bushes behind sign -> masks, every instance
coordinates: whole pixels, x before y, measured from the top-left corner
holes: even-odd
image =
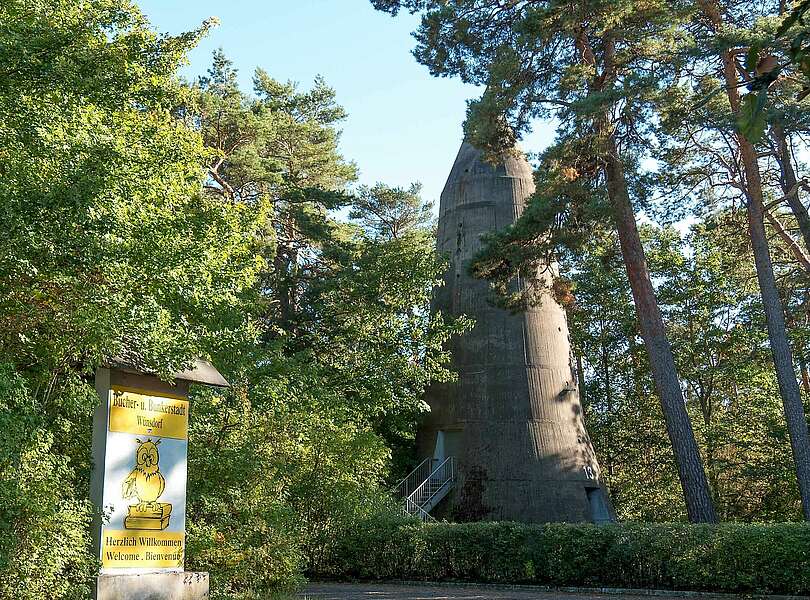
[[[810,526],[803,524],[726,524],[717,526],[682,524],[572,525],[568,524],[526,525],[513,523],[425,524],[393,519],[370,522],[346,536],[334,550],[328,567],[313,576],[368,579],[390,579],[508,583],[557,586],[616,587],[791,594],[810,594]]]
[[[6,365],[0,365],[0,599],[39,600],[46,598],[78,599],[89,596],[91,578],[96,567],[90,548],[89,525],[92,509],[84,491],[87,481],[78,476],[63,448],[70,441],[78,445],[89,442],[86,438],[71,431],[71,424],[63,421],[55,425],[48,424],[23,378]],[[67,387],[63,398],[70,401],[78,411],[89,406],[88,399],[93,397],[94,390],[78,382]]]

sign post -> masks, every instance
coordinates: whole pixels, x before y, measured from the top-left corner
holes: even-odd
[[[174,374],[175,385],[171,385],[151,374],[141,372],[121,361],[96,371],[96,387],[100,402],[94,414],[93,433],[93,453],[94,465],[91,481],[91,498],[101,514],[93,529],[95,545],[101,565],[96,591],[97,600],[147,598],[158,600],[200,600],[208,597],[208,573],[189,573],[184,571],[186,487],[189,408],[188,383],[200,383],[225,387],[229,384],[208,362],[197,361],[194,369]]]

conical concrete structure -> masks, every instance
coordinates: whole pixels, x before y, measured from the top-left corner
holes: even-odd
[[[482,248],[482,235],[515,223],[534,187],[531,167],[521,153],[504,156],[497,166],[486,162],[481,152],[465,141],[460,149],[441,196],[438,232],[438,249],[449,256],[450,264],[443,287],[436,289],[433,309],[448,315],[468,315],[477,321],[473,329],[452,341],[451,348],[458,381],[430,387],[426,399],[432,409],[419,431],[418,444],[423,457],[454,458],[458,477],[453,490],[435,512],[458,521],[507,520],[526,522],[571,522],[611,520],[612,513],[599,480],[599,468],[585,427],[572,360],[565,311],[550,297],[524,313],[514,314],[495,306],[489,284],[468,275],[469,260]]]

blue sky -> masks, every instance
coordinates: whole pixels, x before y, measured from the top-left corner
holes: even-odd
[[[403,14],[395,18],[373,10],[369,0],[233,0],[224,3],[207,0],[135,0],[159,32],[178,33],[191,29],[213,15],[221,22],[191,55],[191,65],[184,70],[189,79],[207,71],[213,50],[221,46],[238,69],[243,90],[250,89],[253,70],[260,66],[276,79],[297,81],[306,88],[319,73],[336,89],[338,100],[350,113],[342,128],[341,148],[343,155],[359,164],[361,183],[372,184],[378,181],[403,186],[415,181],[423,182],[425,199],[437,201],[461,140],[467,98],[477,97],[479,90],[454,79],[435,78],[409,54],[415,43],[410,34],[418,24],[418,19]],[[525,139],[521,147],[534,153],[550,142],[554,131],[546,125]]]

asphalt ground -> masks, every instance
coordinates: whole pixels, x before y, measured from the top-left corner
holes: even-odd
[[[298,597],[307,600],[489,600],[650,600],[650,595],[616,594],[618,593],[604,594],[584,592],[572,592],[550,591],[528,588],[464,585],[435,585],[371,583],[312,583]],[[695,600],[695,595],[686,593],[682,596],[670,592],[666,596],[667,600],[689,599]]]

